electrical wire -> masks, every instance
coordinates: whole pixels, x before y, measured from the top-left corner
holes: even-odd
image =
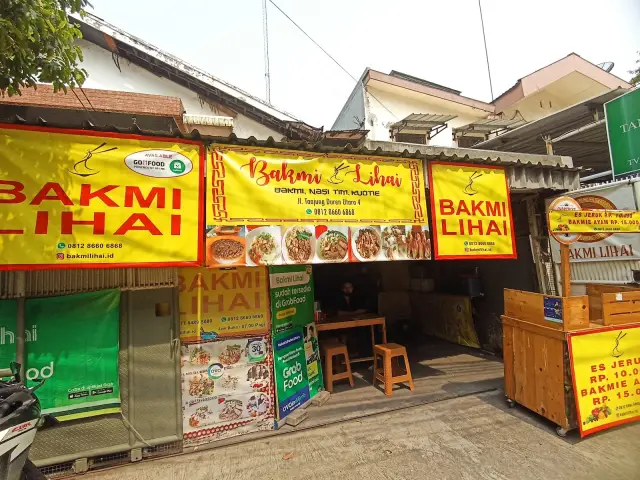
[[[282,14],[315,45],[328,57],[345,73],[357,84],[361,81],[357,79],[317,42],[285,12],[272,0],[268,1]],[[376,100],[381,106],[397,120],[398,118],[395,114],[380,101],[374,94],[367,90],[370,96]]]
[[[139,440],[148,447],[152,448],[152,444],[151,446],[144,438],[127,419],[121,411],[121,416],[122,420],[126,427],[130,429],[138,439]]]
[[[84,104],[80,98],[75,91],[74,87],[73,89],[72,87],[71,89],[73,93],[76,97],[78,101],[81,105],[85,111],[91,123],[96,124],[95,119],[94,120],[90,112]]]
[[[89,98],[86,93],[82,87],[79,87],[85,98],[91,107],[93,111],[96,111],[95,107],[92,104]]]
[[[484,43],[485,52],[488,72],[491,96],[491,100],[493,103],[494,98],[491,75],[490,71],[489,60],[487,45],[484,26],[482,10],[481,5],[481,0],[478,0],[482,30]]]

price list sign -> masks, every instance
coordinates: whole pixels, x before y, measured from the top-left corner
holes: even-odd
[[[612,427],[640,419],[640,327],[611,327],[569,334],[569,346],[579,428],[582,437]]]

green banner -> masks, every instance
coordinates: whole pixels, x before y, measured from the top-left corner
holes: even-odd
[[[604,104],[613,174],[614,178],[634,173],[640,172],[640,89],[636,89]]]
[[[108,413],[120,413],[120,395],[118,377],[119,326],[119,312],[120,292],[116,290],[103,291],[48,298],[28,299],[25,306],[25,352],[26,358],[24,369],[29,385],[33,385],[35,379],[44,379],[45,383],[37,392],[43,412],[54,415],[60,420],[68,420]],[[16,325],[16,300],[0,301],[0,366],[5,369],[15,357]]]
[[[311,322],[305,326],[303,330],[304,334],[304,344],[305,356],[307,367],[307,374],[310,396],[311,399],[320,391],[324,390],[323,379],[317,334],[315,323]]]
[[[274,353],[274,366],[278,407],[278,419],[281,420],[310,399],[310,394],[307,373],[307,363],[305,354],[303,333],[302,328],[297,327],[276,335],[273,339]]]
[[[279,333],[295,327],[302,327],[314,320],[314,289],[312,273],[312,267],[308,265],[269,266],[270,297],[273,331],[275,333]]]

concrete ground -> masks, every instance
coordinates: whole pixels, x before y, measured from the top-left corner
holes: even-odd
[[[640,423],[620,427],[593,435],[581,440],[576,432],[570,432],[566,438],[557,437],[553,425],[520,407],[508,409],[501,391],[480,393],[341,422],[326,426],[183,455],[150,461],[84,476],[86,480],[124,480],[169,479],[173,480],[312,479],[417,479],[424,480],[467,479],[516,480],[595,479],[605,480],[640,479]]]

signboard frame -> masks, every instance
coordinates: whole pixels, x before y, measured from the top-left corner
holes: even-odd
[[[581,437],[584,437],[591,434],[617,426],[640,420],[640,414],[612,422],[601,425],[585,431],[582,422],[582,413],[580,409],[580,404],[578,395],[579,391],[577,387],[574,357],[574,347],[572,339],[576,337],[607,332],[612,332],[632,329],[636,329],[640,331],[640,327],[636,324],[628,324],[626,325],[607,326],[599,328],[573,332],[569,332],[567,342],[568,346],[573,388],[575,399],[575,403],[577,415],[577,421]],[[632,385],[627,388],[634,388]]]
[[[640,96],[640,87],[629,91],[609,101],[604,103],[603,107],[605,116],[605,123],[607,134],[607,142],[611,165],[611,173],[614,180],[624,177],[640,173],[640,164],[637,169],[620,173],[616,173],[616,169],[614,157],[611,142],[611,132],[609,126],[610,117],[608,111],[610,105],[616,102],[625,102],[624,98],[634,94]],[[638,148],[640,151],[640,141]]]
[[[427,166],[431,216],[430,228],[433,235],[433,241],[432,258],[436,260],[467,260],[471,259],[484,260],[517,259],[516,237],[515,226],[513,218],[513,211],[510,192],[509,183],[505,167],[493,165],[478,164],[455,162],[429,161]],[[436,216],[434,184],[432,166],[441,166],[462,167],[482,169],[500,170],[504,171],[505,175],[506,201],[509,207],[509,218],[511,229],[511,247],[513,253],[509,254],[485,255],[443,255],[439,253],[438,240],[439,227],[437,224],[438,217]]]
[[[211,217],[209,221],[210,225],[309,225],[341,224],[348,225],[423,225],[428,223],[423,164],[421,159],[318,152],[267,147],[212,144],[208,148],[211,159],[208,172],[210,193],[207,203]],[[237,156],[252,155],[248,164],[238,166],[237,171],[245,167],[249,173],[248,180],[261,187],[266,187],[268,183],[284,181],[281,176],[290,180],[276,189],[281,190],[302,190],[294,192],[279,192],[297,197],[274,196],[268,191],[250,198],[259,203],[272,203],[275,198],[279,204],[294,201],[293,205],[306,205],[304,215],[300,213],[292,214],[290,208],[286,213],[270,211],[268,215],[260,216],[260,212],[252,211],[251,216],[229,213],[232,208],[225,192],[234,189],[240,192],[247,190],[237,178],[238,174],[232,167],[239,159],[232,161],[225,157],[230,153]],[[403,217],[393,218],[388,213],[377,219],[372,212],[379,213],[382,209],[381,204],[396,205],[400,202],[397,197],[380,195],[382,188],[399,188],[402,182],[402,205],[407,205]],[[335,188],[346,189],[349,184],[345,176],[353,173],[366,191],[357,193],[350,202],[345,202],[344,193],[330,191]],[[318,200],[323,203],[301,203],[310,193],[300,187],[299,180],[303,186],[325,191],[313,195],[320,195]],[[257,168],[257,163],[266,169],[270,161],[275,163],[276,158],[280,163],[279,169],[266,172]],[[405,167],[401,173],[379,171],[382,166]],[[372,172],[357,173],[362,164],[376,164]],[[314,164],[314,172],[296,171],[305,163]],[[240,193],[235,203],[249,203]],[[338,203],[325,203],[325,197],[335,200],[340,199]],[[349,170],[348,162],[359,164],[353,170]],[[258,179],[253,179],[256,171],[260,174]],[[396,207],[394,214],[400,214]]]
[[[21,131],[25,131],[89,137],[108,138],[166,143],[181,143],[199,147],[198,184],[198,230],[197,257],[195,261],[167,261],[139,263],[135,262],[107,263],[63,263],[19,264],[0,264],[0,271],[27,270],[52,270],[102,268],[122,268],[169,267],[173,268],[198,266],[204,263],[204,242],[200,240],[204,238],[205,218],[205,174],[206,148],[203,142],[194,140],[179,138],[161,137],[113,132],[106,132],[38,126],[0,123],[0,129]]]

